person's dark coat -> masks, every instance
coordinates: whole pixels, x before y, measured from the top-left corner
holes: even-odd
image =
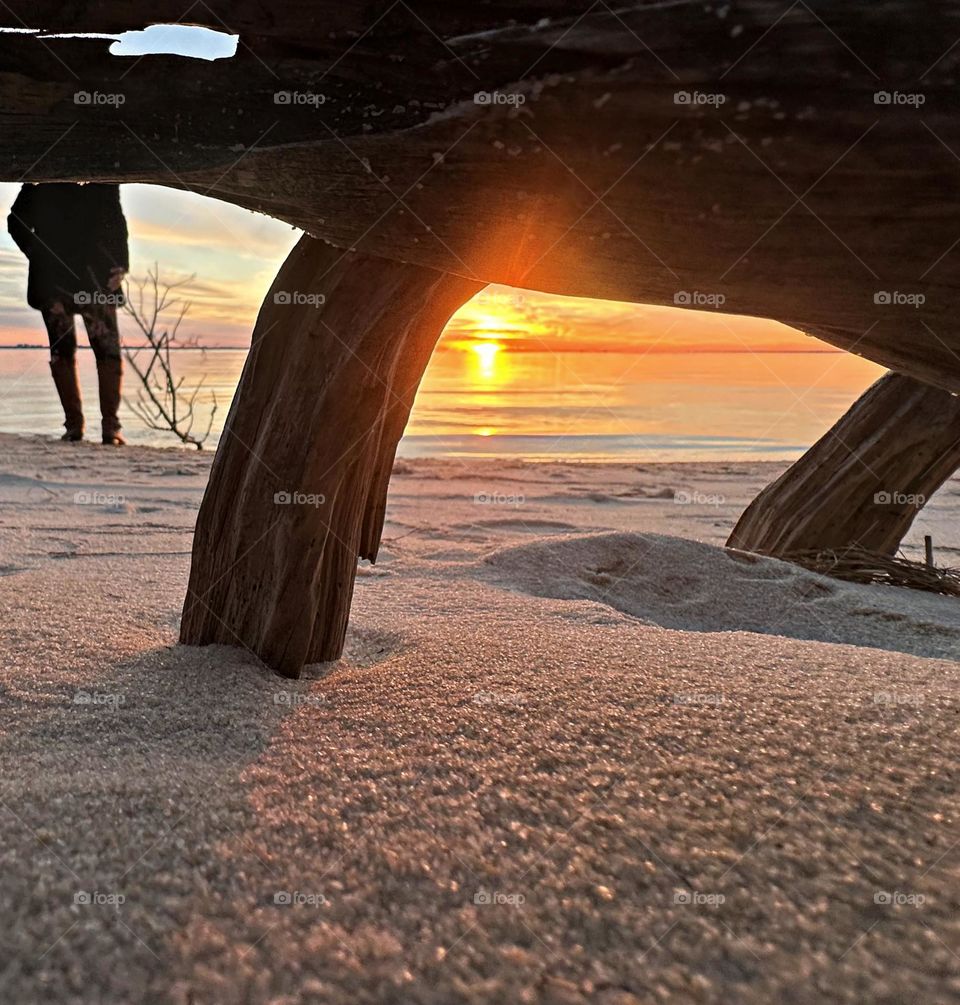
[[[45,309],[55,300],[73,297],[79,292],[90,293],[107,290],[110,273],[115,267],[127,271],[129,266],[126,222],[121,208],[118,184],[97,184],[50,183],[23,186],[12,207],[8,219],[8,232],[30,262],[27,301],[32,308]]]

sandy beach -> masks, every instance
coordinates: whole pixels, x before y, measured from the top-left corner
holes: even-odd
[[[122,450],[0,436],[0,603],[2,607],[0,842],[3,924],[0,999],[13,1002],[392,1003],[891,1002],[960,999],[960,845],[956,828],[960,619],[957,600],[901,589],[844,585],[773,560],[736,558],[720,548],[743,507],[785,466],[779,463],[619,464],[398,460],[380,561],[360,568],[346,657],[292,682],[278,678],[242,649],[175,645],[194,525],[211,455],[136,447]],[[906,542],[909,555],[932,533],[940,563],[958,566],[960,481],[952,479],[926,507]]]

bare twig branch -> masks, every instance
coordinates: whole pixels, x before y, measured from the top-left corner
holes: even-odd
[[[139,380],[136,401],[127,401],[133,411],[149,429],[171,432],[184,443],[201,449],[210,434],[218,406],[215,393],[205,430],[202,435],[194,435],[193,430],[196,408],[204,380],[200,380],[187,399],[184,390],[184,376],[175,376],[171,350],[182,348],[200,348],[197,337],[182,339],[179,335],[180,326],[190,307],[188,303],[172,296],[174,291],[193,281],[193,275],[174,282],[161,282],[158,265],[154,265],[143,280],[128,281],[125,291],[125,309],[143,336],[143,345],[124,346],[124,357]],[[172,321],[164,322],[164,316],[175,311]]]

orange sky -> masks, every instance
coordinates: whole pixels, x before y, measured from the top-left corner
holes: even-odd
[[[450,321],[441,346],[450,349],[465,349],[478,342],[495,342],[508,352],[626,352],[631,353],[781,351],[830,351],[830,347],[777,322],[718,313],[564,297],[491,285],[458,311]]]

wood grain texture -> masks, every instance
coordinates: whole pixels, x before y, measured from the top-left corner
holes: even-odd
[[[258,316],[253,342],[216,456],[198,518],[189,585],[182,615],[182,643],[243,645],[285,676],[297,677],[303,664],[338,658],[346,630],[358,558],[375,559],[382,529],[387,486],[396,450],[425,367],[449,316],[479,289],[472,281],[417,267],[341,251],[304,236],[281,269]]]
[[[727,543],[728,547],[783,557],[795,552],[857,548],[893,556],[922,506],[960,466],[960,398],[902,375],[889,373],[873,384],[820,440],[752,502],[739,520]]]

